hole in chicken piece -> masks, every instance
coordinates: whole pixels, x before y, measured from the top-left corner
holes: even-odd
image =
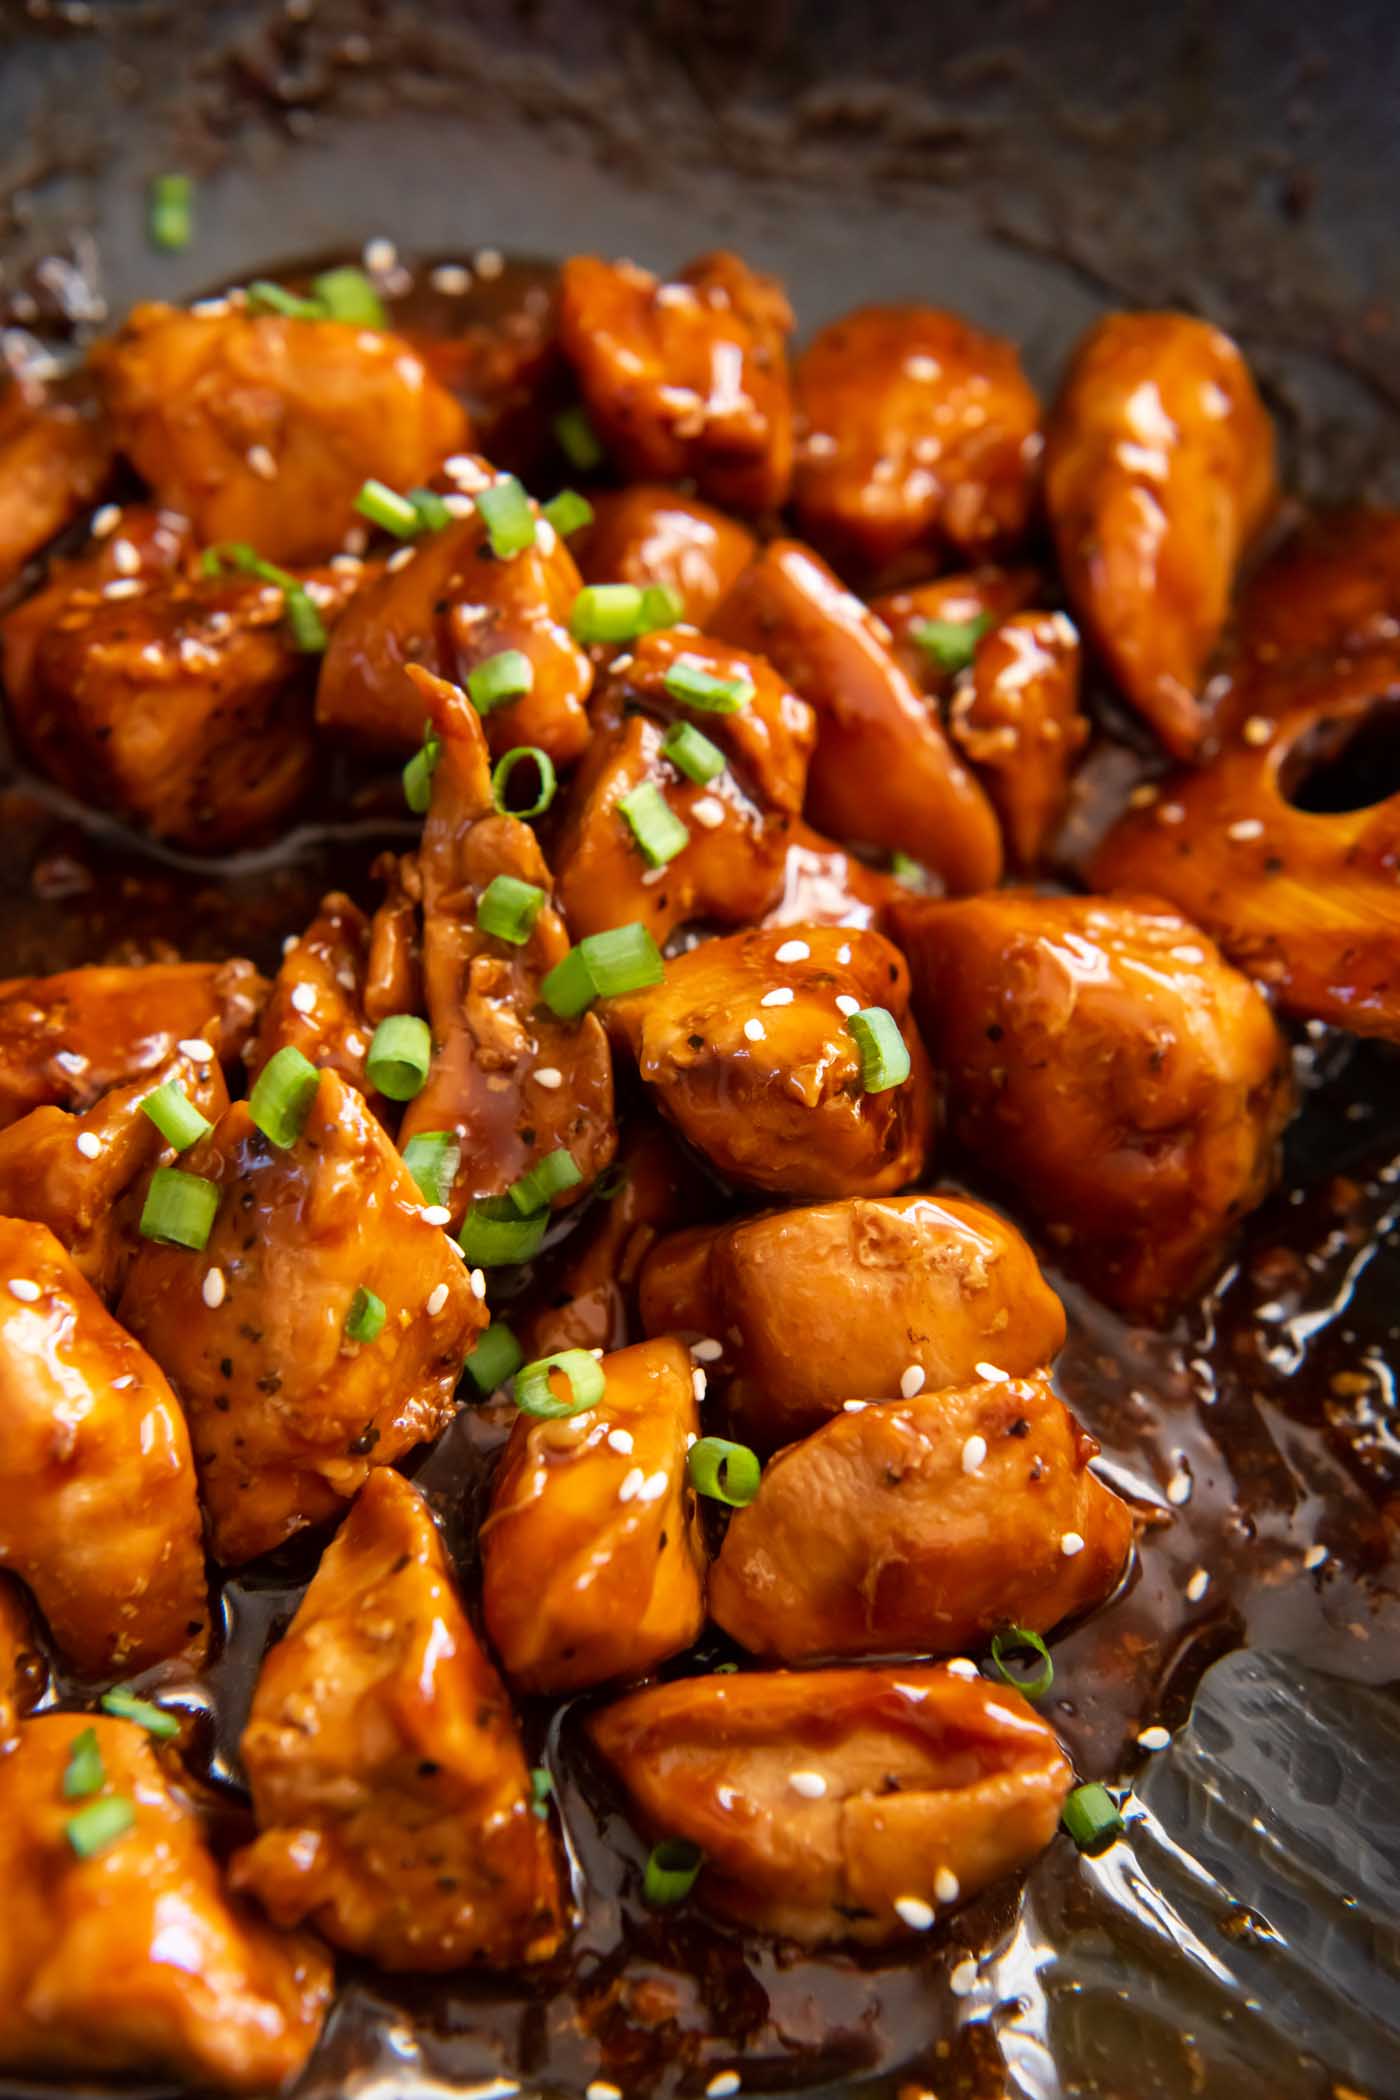
[[[1314,814],[1340,814],[1374,807],[1400,791],[1400,691],[1392,690],[1379,698],[1374,709],[1363,717],[1325,720],[1312,726],[1290,751],[1282,769],[1281,784],[1286,800],[1294,807]]]

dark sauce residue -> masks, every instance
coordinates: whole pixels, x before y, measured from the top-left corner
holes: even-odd
[[[1144,1727],[1181,1725],[1206,1667],[1246,1643],[1366,1684],[1394,1678],[1400,1653],[1400,1600],[1393,1551],[1400,1469],[1393,1360],[1400,1333],[1400,1102],[1391,1053],[1313,1029],[1298,1036],[1304,1096],[1281,1191],[1249,1221],[1216,1288],[1164,1334],[1126,1326],[1046,1263],[1071,1315],[1056,1383],[1103,1447],[1102,1470],[1144,1515],[1140,1547],[1115,1599],[1053,1642],[1055,1685],[1042,1704],[1083,1776],[1129,1784],[1156,1753],[1137,1744]],[[1100,2047],[1073,2010],[1082,1984],[1065,1951],[1087,1937],[1137,1963],[1201,1968],[1139,1863],[1090,1868],[1061,1837],[1022,1889],[1005,1883],[959,1911],[944,1930],[896,1956],[834,1953],[819,1957],[713,1925],[695,1907],[660,1914],[640,1904],[641,1843],[583,1746],[578,1721],[590,1698],[524,1708],[529,1753],[552,1767],[579,1919],[565,1958],[526,1977],[386,1978],[341,1960],[341,1996],[298,2095],[576,2092],[603,2078],[626,2094],[701,2094],[716,2075],[738,2070],[746,2092],[832,2089],[965,2096],[1127,2090],[1095,2081]],[[0,785],[0,862],[6,975],[152,956],[245,954],[275,970],[283,937],[306,924],[327,887],[373,901],[366,871],[382,844],[408,842],[396,772],[360,772],[334,760],[302,825],[274,846],[215,862],[152,850],[22,774]],[[484,375],[496,406],[481,446],[548,488],[509,382],[552,389],[547,271],[490,258],[459,290],[388,274],[396,323],[436,350],[435,368],[469,398]],[[221,1650],[201,1681],[165,1691],[189,1712],[189,1761],[227,1806],[230,1838],[242,1824],[236,1744],[263,1651],[288,1622],[325,1539],[310,1535],[221,1586]],[[512,1409],[467,1406],[438,1444],[406,1467],[429,1493],[472,1598],[475,1529]],[[1180,2093],[1343,2095],[1306,2051],[1272,2060],[1268,2084],[1216,2082],[1230,2067],[1180,2021],[1142,2067],[1131,2100]],[[1144,769],[1136,751],[1104,738],[1090,773],[1116,802]],[[667,1669],[670,1675],[744,1659],[717,1637]],[[1108,1858],[1126,1860],[1148,1818]],[[1224,1940],[1238,1925],[1226,1907],[1214,1925]],[[59,1676],[47,1703],[80,1694]]]

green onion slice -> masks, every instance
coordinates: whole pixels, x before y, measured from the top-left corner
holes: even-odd
[[[846,1026],[857,1043],[861,1058],[863,1087],[868,1094],[885,1091],[901,1084],[908,1078],[911,1070],[910,1053],[893,1015],[884,1007],[872,1007],[855,1012],[847,1019]]]
[[[365,481],[355,499],[355,508],[362,516],[400,539],[411,539],[423,530],[423,520],[414,504],[379,480],[371,478]]]
[[[523,1218],[509,1195],[476,1199],[469,1208],[459,1235],[459,1242],[469,1262],[484,1268],[507,1266],[528,1261],[537,1252],[550,1221],[550,1214],[546,1209]]]
[[[527,942],[547,897],[543,888],[509,875],[496,875],[477,899],[476,922],[483,932],[517,946]]]
[[[320,1085],[321,1073],[296,1047],[288,1045],[277,1051],[262,1069],[249,1095],[249,1112],[255,1125],[274,1145],[286,1150],[299,1139]]]
[[[1081,1852],[1095,1852],[1119,1835],[1126,1827],[1122,1814],[1105,1786],[1096,1782],[1078,1786],[1070,1793],[1064,1804],[1061,1817],[1062,1824]]]
[[[993,624],[993,616],[988,612],[963,622],[924,618],[912,622],[909,632],[916,645],[930,657],[938,669],[947,673],[959,672],[972,662],[979,639]]]
[[[470,671],[466,681],[468,694],[479,714],[486,715],[494,708],[514,700],[529,692],[534,685],[534,667],[530,658],[518,649],[509,649],[490,656]]]
[[[573,1416],[596,1405],[604,1394],[606,1379],[599,1362],[585,1350],[569,1349],[527,1364],[516,1374],[514,1402],[522,1412],[541,1419],[556,1419]],[[551,1374],[561,1376],[570,1388],[571,1398],[568,1402],[557,1397],[550,1385]]]
[[[683,617],[684,605],[679,593],[668,584],[654,583],[643,587],[639,632],[645,633],[675,625]]]
[[[531,1169],[511,1186],[509,1193],[512,1202],[522,1215],[530,1216],[548,1207],[556,1195],[578,1185],[582,1179],[582,1175],[571,1153],[563,1146],[539,1159]]]
[[[524,1353],[512,1329],[504,1322],[493,1321],[482,1333],[474,1350],[467,1356],[465,1367],[480,1392],[485,1396],[493,1393],[518,1371],[524,1360]]]
[[[408,500],[416,511],[423,530],[434,533],[444,530],[453,522],[452,514],[443,495],[439,492],[427,487],[416,487],[408,492]]]
[[[132,1802],[124,1796],[108,1795],[90,1803],[67,1821],[65,1832],[69,1845],[78,1858],[87,1859],[108,1847],[131,1828],[136,1817]]]
[[[538,747],[524,746],[511,749],[497,763],[492,774],[493,801],[498,812],[529,820],[544,813],[553,802],[557,787],[557,778],[554,766],[548,754]],[[539,790],[535,801],[527,807],[511,810],[507,799],[510,780],[517,766],[527,760],[535,763],[539,776]]]
[[[68,1761],[60,1784],[64,1799],[80,1799],[98,1792],[107,1777],[95,1728],[88,1727],[73,1737]]]
[[[148,228],[151,242],[155,247],[171,252],[182,250],[189,246],[193,236],[194,183],[190,175],[180,172],[169,172],[156,177],[150,186]]]
[[[461,1158],[461,1147],[456,1137],[448,1131],[419,1132],[410,1138],[403,1151],[403,1163],[429,1205],[445,1206],[449,1203]]]
[[[604,449],[584,408],[579,404],[559,413],[554,422],[554,434],[570,463],[581,471],[590,471],[600,466],[604,458]]]
[[[725,753],[690,722],[678,721],[667,730],[662,742],[662,752],[680,772],[698,785],[707,785],[726,769]]]
[[[328,646],[328,634],[320,613],[304,586],[297,584],[285,593],[284,609],[294,648],[302,654],[323,654]]]
[[[654,1846],[646,1862],[644,1873],[644,1896],[650,1904],[663,1907],[677,1905],[690,1894],[704,1861],[704,1855],[700,1848],[688,1840],[668,1837]]]
[[[540,993],[551,1010],[561,1018],[573,1018],[585,1011],[595,998],[616,996],[661,982],[665,971],[660,952],[649,930],[639,922],[630,923],[592,935],[579,942],[543,980]]]
[[[592,522],[594,515],[593,507],[582,494],[570,489],[564,489],[542,507],[542,513],[560,537],[565,538]]]
[[[386,1308],[383,1300],[375,1293],[364,1286],[358,1286],[354,1294],[346,1318],[344,1332],[349,1340],[359,1343],[372,1344],[383,1330],[386,1317]]]
[[[1054,1666],[1048,1648],[1038,1632],[1017,1625],[1013,1625],[994,1633],[991,1643],[992,1661],[1001,1678],[1029,1699],[1036,1699],[1048,1692],[1054,1682]],[[1029,1649],[1039,1658],[1042,1666],[1032,1679],[1013,1674],[1006,1666],[1003,1657],[1003,1649]]]
[[[432,1041],[428,1024],[418,1016],[400,1014],[387,1017],[377,1027],[367,1056],[366,1069],[371,1085],[388,1099],[401,1102],[413,1099],[426,1083],[431,1065]]]
[[[690,831],[670,807],[660,786],[654,781],[645,781],[618,800],[617,809],[631,831],[642,856],[652,869],[665,866],[687,847],[690,840]]]
[[[545,1767],[541,1766],[532,1769],[530,1775],[532,1800],[531,1805],[532,1814],[544,1821],[548,1814],[548,1802],[554,1792],[552,1777]]]
[[[476,508],[485,525],[492,550],[498,559],[508,560],[534,545],[536,530],[535,518],[522,485],[512,476],[506,476],[475,496]]]
[[[585,585],[576,596],[570,615],[570,630],[575,640],[585,645],[618,643],[636,638],[643,630],[643,593],[641,587],[626,583]]]
[[[682,657],[670,666],[663,679],[664,688],[675,699],[693,708],[727,715],[742,711],[754,697],[753,681],[742,675],[727,679],[710,671],[700,664]]]
[[[759,1491],[762,1469],[759,1459],[748,1446],[708,1435],[699,1439],[690,1449],[687,1460],[689,1477],[697,1492],[734,1508],[743,1508],[752,1502]]]
[[[326,317],[320,301],[297,296],[271,280],[255,280],[247,286],[246,296],[249,307],[255,311],[275,313],[285,318],[312,321],[318,321]]]
[[[136,1695],[124,1686],[116,1686],[102,1695],[100,1705],[106,1713],[135,1723],[157,1739],[168,1740],[176,1738],[180,1732],[180,1724],[177,1718],[157,1705]]]
[[[313,279],[312,289],[325,317],[348,325],[374,329],[387,327],[387,315],[377,292],[367,275],[356,266],[346,264],[321,273]]]
[[[402,780],[406,803],[413,814],[424,815],[431,803],[431,782],[441,755],[442,742],[430,723],[425,724],[423,744],[403,768]]]
[[[928,892],[932,887],[932,880],[928,868],[906,852],[897,849],[891,854],[890,870],[893,877],[902,886],[918,892]]]
[[[177,1153],[185,1151],[208,1133],[214,1127],[191,1103],[179,1083],[172,1080],[164,1083],[141,1101],[140,1108]]]
[[[173,1167],[160,1167],[153,1173],[138,1225],[142,1236],[157,1242],[180,1246],[193,1251],[201,1251],[207,1243],[220,1202],[221,1191],[217,1183]]]

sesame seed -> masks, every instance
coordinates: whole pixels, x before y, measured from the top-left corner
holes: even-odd
[[[461,296],[471,287],[471,272],[462,264],[445,264],[437,267],[430,274],[430,283],[436,291],[449,296]],[[599,2096],[593,2096],[593,2100],[599,2100]],[[607,2088],[608,2093],[616,2088]]]
[[[690,1345],[690,1353],[697,1362],[708,1363],[718,1360],[723,1355],[723,1343],[717,1339],[705,1336]]]
[[[723,823],[726,813],[725,804],[721,799],[713,795],[705,795],[696,799],[690,806],[690,816],[704,828],[713,830]]]
[[[1167,1747],[1171,1740],[1170,1731],[1159,1725],[1153,1725],[1141,1730],[1136,1737],[1138,1745],[1149,1752],[1157,1752]]]
[[[696,1367],[692,1373],[692,1390],[694,1399],[698,1402],[705,1398],[707,1390],[707,1379],[706,1374],[702,1368]]]
[[[1175,825],[1184,821],[1185,811],[1182,805],[1178,803],[1163,803],[1159,806],[1157,814],[1159,822],[1169,825]]]
[[[966,1957],[954,1966],[949,1975],[949,1985],[953,1995],[960,1998],[968,1996],[975,1987],[978,1973],[978,1963],[974,1957]]]
[[[23,1302],[36,1302],[41,1294],[38,1284],[27,1278],[10,1279],[8,1288],[15,1297]]]
[[[631,1432],[622,1428],[615,1428],[608,1433],[606,1440],[609,1447],[620,1455],[630,1455],[634,1448],[634,1440]]]
[[[751,1042],[758,1042],[765,1039],[766,1032],[761,1022],[755,1018],[751,1018],[744,1022],[743,1033],[746,1039]]]
[[[1188,1602],[1197,1603],[1203,1599],[1209,1587],[1210,1579],[1208,1571],[1203,1568],[1196,1568],[1186,1585],[1185,1592]]]
[[[978,1433],[968,1436],[963,1446],[961,1457],[962,1468],[965,1473],[971,1474],[979,1471],[987,1456],[988,1447],[986,1439]]]
[[[367,1046],[362,1036],[354,1031],[348,1031],[344,1038],[344,1048],[349,1055],[357,1058],[363,1054]]]
[[[938,1901],[943,1904],[951,1904],[957,1901],[961,1892],[959,1878],[947,1865],[938,1867],[934,1880],[934,1892]]]
[[[141,558],[137,548],[129,539],[121,538],[114,541],[111,550],[113,565],[121,576],[131,576],[140,572]]]
[[[844,1016],[848,1018],[860,1010],[859,1000],[849,994],[841,994],[836,997],[835,1004],[839,1012]]]
[[[549,1091],[557,1090],[562,1086],[563,1078],[561,1070],[554,1067],[546,1066],[535,1069],[531,1076],[535,1083]]]
[[[849,965],[852,958],[852,950],[849,944],[844,944],[837,950],[837,962],[842,965]]]
[[[585,2091],[585,2100],[623,2100],[622,2089],[610,2082],[602,2079],[590,2082]]]
[[[1267,744],[1273,735],[1275,725],[1271,719],[1258,715],[1253,715],[1246,720],[1242,728],[1242,736],[1245,743],[1256,748]]]
[[[414,560],[416,550],[411,547],[404,547],[395,551],[387,560],[386,568],[389,573],[397,573]]]
[[[95,1159],[100,1155],[102,1149],[100,1141],[94,1132],[83,1131],[75,1139],[77,1149],[82,1156],[90,1160]]]
[[[926,1380],[925,1370],[916,1363],[908,1366],[900,1376],[900,1396],[907,1400],[916,1396],[924,1387]]]
[[[436,1317],[444,1308],[448,1299],[449,1292],[447,1283],[444,1281],[437,1284],[426,1300],[425,1310],[429,1318]]]
[[[223,1303],[226,1295],[226,1281],[223,1270],[216,1266],[209,1269],[202,1278],[201,1293],[203,1301],[209,1309],[215,1309]]]
[[[1165,1493],[1169,1502],[1175,1506],[1183,1505],[1190,1499],[1193,1488],[1192,1477],[1184,1470],[1178,1469],[1170,1478],[1166,1484]]]
[[[276,480],[278,472],[277,461],[268,447],[262,444],[256,444],[250,448],[246,456],[246,464],[253,473],[264,480]]]
[[[478,1267],[472,1269],[469,1273],[469,1284],[473,1294],[478,1300],[484,1300],[487,1288],[485,1274],[482,1268]]]
[[[790,1772],[788,1782],[790,1787],[802,1797],[806,1799],[819,1799],[825,1796],[827,1789],[827,1779],[819,1772],[804,1769]]]
[[[650,1502],[659,1499],[666,1491],[669,1485],[669,1474],[664,1470],[658,1470],[646,1478],[638,1490],[636,1499],[640,1502]]]
[[[499,277],[504,269],[504,258],[499,250],[491,247],[485,247],[477,251],[473,259],[473,265],[478,276],[489,280]]]
[[[140,580],[132,578],[120,578],[104,584],[101,595],[108,600],[118,600],[129,599],[141,594],[143,586]]]
[[[111,1385],[114,1390],[125,1390],[136,1383],[134,1374],[125,1374],[111,1380]]]
[[[600,1347],[593,1347],[587,1353],[596,1361],[601,1361],[605,1353],[604,1349]]]
[[[421,1215],[423,1222],[431,1226],[444,1227],[450,1223],[451,1212],[446,1205],[434,1204],[423,1209]],[[441,1286],[444,1290],[447,1286]]]
[[[1128,798],[1128,806],[1135,809],[1149,807],[1159,799],[1160,790],[1155,784],[1143,783],[1133,789]]]
[[[973,1366],[977,1375],[983,1382],[998,1383],[1010,1382],[1010,1374],[996,1365],[980,1360]]]
[[[375,274],[385,275],[392,272],[398,263],[398,254],[395,244],[388,237],[378,236],[367,241],[362,252],[363,261],[366,269]]]
[[[300,937],[294,934],[290,934],[283,938],[281,946],[281,953],[284,958],[288,957],[300,944]]]
[[[930,1930],[935,1921],[934,1908],[920,1897],[906,1896],[895,1899],[894,1908],[901,1921],[912,1929],[920,1932]]]
[[[1062,1555],[1068,1558],[1075,1556],[1083,1550],[1085,1542],[1081,1535],[1073,1531],[1068,1531],[1060,1538],[1060,1548]]]
[[[73,1076],[79,1076],[88,1070],[89,1062],[86,1056],[76,1052],[64,1050],[56,1053],[54,1061],[67,1073]]]
[[[290,995],[290,1004],[296,1011],[304,1016],[309,1015],[314,1011],[316,1004],[316,995],[314,987],[308,983],[302,982],[295,986]]]
[[[797,962],[809,959],[811,953],[810,946],[805,940],[794,939],[783,943],[775,952],[775,960],[781,964]]]
[[[967,1681],[977,1681],[980,1673],[975,1663],[967,1658],[958,1657],[950,1660],[945,1664],[946,1670],[951,1674]]]
[[[645,1482],[646,1477],[641,1467],[633,1467],[625,1476],[617,1489],[617,1499],[621,1502],[629,1502],[637,1496]]]
[[[760,1007],[774,1007],[785,1006],[792,1003],[795,995],[792,989],[788,987],[778,987],[763,995],[760,1001]]]
[[[1235,842],[1250,842],[1263,836],[1265,826],[1261,819],[1255,818],[1244,818],[1233,823],[1226,827],[1226,837]]]
[[[1328,1557],[1328,1551],[1322,1544],[1315,1544],[1308,1549],[1303,1558],[1303,1566],[1310,1571],[1315,1570],[1323,1565]]]
[[[733,2071],[724,2071],[711,2078],[705,2089],[708,2100],[729,2100],[729,2096],[739,2093],[741,2082],[739,2074]]]
[[[176,1047],[183,1056],[196,1061],[207,1061],[212,1059],[214,1055],[213,1048],[207,1040],[201,1037],[180,1039]]]
[[[444,508],[451,517],[458,520],[469,517],[474,513],[476,507],[473,498],[461,491],[452,491],[443,495],[442,500]],[[540,519],[537,523],[537,538],[539,535],[539,527],[548,522]]]
[[[106,504],[94,513],[89,529],[92,537],[103,540],[116,530],[121,521],[122,513],[120,506],[113,504]]]

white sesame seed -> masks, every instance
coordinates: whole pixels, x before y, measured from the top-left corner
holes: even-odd
[[[797,962],[809,959],[811,952],[809,943],[798,938],[783,943],[775,952],[775,961],[781,964]]]
[[[765,1039],[766,1032],[761,1022],[755,1018],[751,1018],[744,1022],[743,1033],[746,1039],[751,1042],[758,1042]]]
[[[223,1270],[217,1266],[209,1268],[202,1279],[201,1292],[204,1304],[211,1309],[215,1309],[223,1303],[226,1295],[226,1281]]]
[[[696,799],[690,806],[690,816],[704,828],[714,830],[724,822],[726,814],[725,803],[718,797],[707,794]]]
[[[584,2100],[623,2100],[622,2089],[610,2082],[602,2079],[591,2081],[586,2088]]]
[[[449,1224],[451,1214],[448,1207],[440,1204],[434,1204],[424,1208],[421,1213],[422,1221],[430,1226],[443,1227]]]
[[[894,1908],[901,1921],[912,1929],[920,1932],[930,1930],[936,1920],[933,1907],[922,1899],[912,1896],[905,1896],[895,1899]]]
[[[785,1006],[793,1002],[795,994],[790,987],[778,987],[761,996],[760,1007],[776,1007]]]
[[[73,1076],[80,1076],[89,1069],[89,1059],[80,1053],[64,1050],[56,1053],[54,1061],[67,1073]]]
[[[639,877],[642,887],[654,887],[667,879],[669,864],[650,869]]]
[[[300,936],[292,933],[283,938],[281,945],[281,953],[284,958],[288,957],[300,944]]]
[[[443,1281],[438,1284],[429,1295],[425,1304],[425,1310],[429,1318],[436,1317],[443,1309],[447,1303],[449,1292],[447,1283]]]
[[[1308,1549],[1303,1558],[1303,1564],[1306,1570],[1312,1571],[1322,1566],[1328,1558],[1328,1550],[1322,1544],[1315,1544]]]
[[[741,2085],[739,2074],[733,2071],[724,2071],[711,2078],[705,2089],[708,2100],[730,2100],[730,2096],[738,2093]]]
[[[697,1366],[692,1373],[692,1390],[694,1399],[699,1402],[705,1398],[707,1390],[707,1377],[703,1369]]]
[[[371,239],[365,244],[362,253],[364,265],[371,273],[383,275],[393,272],[398,262],[398,254],[394,242],[383,235]]]
[[[485,1300],[487,1285],[484,1270],[478,1267],[472,1269],[469,1273],[469,1284],[473,1294],[478,1300]]]
[[[367,1046],[362,1036],[357,1031],[348,1031],[344,1038],[344,1048],[351,1057],[357,1058],[363,1054]]]
[[[669,1474],[664,1470],[658,1470],[647,1477],[637,1492],[637,1501],[643,1502],[655,1501],[664,1495],[669,1485]]]
[[[690,1345],[690,1354],[697,1362],[708,1363],[718,1360],[723,1355],[723,1343],[717,1339],[705,1336]]]
[[[1149,1752],[1156,1752],[1166,1748],[1171,1742],[1170,1731],[1161,1725],[1152,1725],[1141,1730],[1136,1737],[1138,1745]]]
[[[987,1456],[988,1448],[986,1439],[978,1433],[968,1436],[963,1446],[961,1456],[962,1470],[966,1473],[971,1474],[979,1471]]]
[[[473,499],[462,491],[450,491],[442,496],[443,507],[452,518],[459,520],[469,517],[474,513],[476,507]]]
[[[484,473],[478,461],[471,454],[453,454],[443,462],[443,471],[448,477],[469,489],[478,489],[487,485],[491,477]]]
[[[1271,719],[1258,715],[1253,715],[1246,720],[1242,728],[1242,736],[1245,743],[1256,748],[1267,744],[1273,735],[1275,726]]]
[[[938,1867],[934,1880],[934,1893],[939,1903],[951,1904],[957,1901],[961,1892],[959,1878],[947,1865]]]
[[[91,537],[102,539],[107,537],[116,530],[121,521],[122,513],[121,508],[114,504],[106,504],[94,513],[90,526]]]
[[[1237,842],[1250,842],[1263,836],[1265,826],[1261,819],[1255,818],[1243,818],[1226,827],[1226,836],[1231,840]]]
[[[698,1440],[698,1438],[695,1432],[687,1432],[685,1442],[687,1452],[694,1447]]]
[[[246,456],[246,464],[253,473],[264,480],[276,480],[278,472],[277,460],[265,444],[256,444],[250,448]]]
[[[10,1279],[8,1287],[12,1295],[23,1302],[36,1302],[40,1295],[40,1289],[37,1283],[25,1278]]]
[[[473,258],[473,265],[477,275],[488,280],[500,277],[504,268],[504,258],[499,250],[491,247],[484,247],[476,252]]]
[[[125,1374],[111,1380],[112,1390],[125,1390],[136,1383],[134,1374]]]
[[[1171,825],[1176,825],[1184,821],[1185,815],[1184,807],[1178,802],[1160,803],[1157,813],[1157,818],[1160,823]]]
[[[309,1015],[315,1010],[316,1002],[315,988],[309,983],[301,982],[294,987],[290,995],[290,1004],[296,1011],[304,1016]]]
[[[132,576],[139,572],[141,565],[141,557],[137,548],[129,539],[121,538],[113,542],[111,553],[113,564],[118,573],[123,576]]]
[[[596,1361],[601,1361],[605,1353],[604,1349],[600,1347],[593,1347],[587,1353]]]
[[[416,550],[412,547],[402,547],[394,552],[388,559],[386,563],[386,568],[389,573],[398,573],[414,560]]]
[[[615,1428],[608,1433],[606,1440],[609,1447],[620,1455],[630,1455],[634,1448],[634,1440],[631,1432],[622,1428]]]
[[[353,969],[347,967],[336,970],[335,981],[341,989],[352,992],[356,989],[356,978]]]
[[[1144,782],[1133,789],[1127,799],[1129,807],[1136,809],[1150,806],[1158,800],[1160,791],[1156,785]]]
[[[983,1382],[996,1383],[1010,1382],[1010,1374],[999,1367],[986,1361],[979,1361],[974,1366],[975,1373]]]
[[[633,1467],[625,1476],[617,1489],[617,1499],[621,1502],[630,1502],[638,1495],[645,1482],[646,1476],[641,1467]]]
[[[953,1995],[960,1998],[968,1996],[976,1986],[978,1971],[978,1964],[975,1958],[969,1956],[958,1962],[951,1971],[949,1977],[949,1985]]]
[[[462,264],[445,264],[437,267],[430,272],[430,283],[436,291],[449,296],[461,296],[471,287],[471,272]],[[600,2096],[593,2095],[591,2100],[600,2100]],[[614,2092],[616,2088],[607,2088],[607,2092]]]
[[[839,1012],[844,1016],[848,1018],[860,1010],[860,1003],[858,999],[850,995],[842,994],[836,997],[835,1004]]]
[[[925,1385],[926,1377],[924,1369],[919,1364],[911,1364],[903,1372],[900,1379],[900,1396],[907,1400],[917,1396]]]
[[[1184,1470],[1178,1469],[1170,1478],[1166,1484],[1165,1493],[1169,1502],[1175,1506],[1183,1505],[1190,1499],[1193,1487],[1191,1476]]]
[[[78,1134],[75,1141],[77,1149],[82,1156],[90,1160],[98,1158],[102,1149],[101,1143],[95,1133],[85,1131]]]
[[[821,1799],[827,1792],[827,1781],[822,1773],[805,1769],[791,1772],[788,1779],[788,1785],[804,1799]]]
[[[536,1084],[550,1091],[558,1090],[563,1084],[563,1074],[558,1068],[548,1066],[535,1069],[531,1076]]]
[[[843,1411],[854,1413],[865,1411],[869,1404],[866,1400],[849,1399],[843,1402]]]
[[[1074,1557],[1083,1550],[1085,1542],[1081,1535],[1073,1531],[1068,1531],[1060,1538],[1060,1551],[1066,1557]]]
[[[1189,1602],[1198,1603],[1204,1598],[1210,1583],[1210,1574],[1203,1568],[1196,1568],[1185,1587],[1185,1593]]]
[[[213,1048],[206,1039],[199,1037],[180,1039],[176,1047],[182,1055],[194,1061],[207,1061],[212,1059],[214,1055]]]
[[[977,1681],[981,1675],[975,1663],[967,1658],[957,1657],[948,1661],[944,1666],[950,1674],[969,1681]]]

